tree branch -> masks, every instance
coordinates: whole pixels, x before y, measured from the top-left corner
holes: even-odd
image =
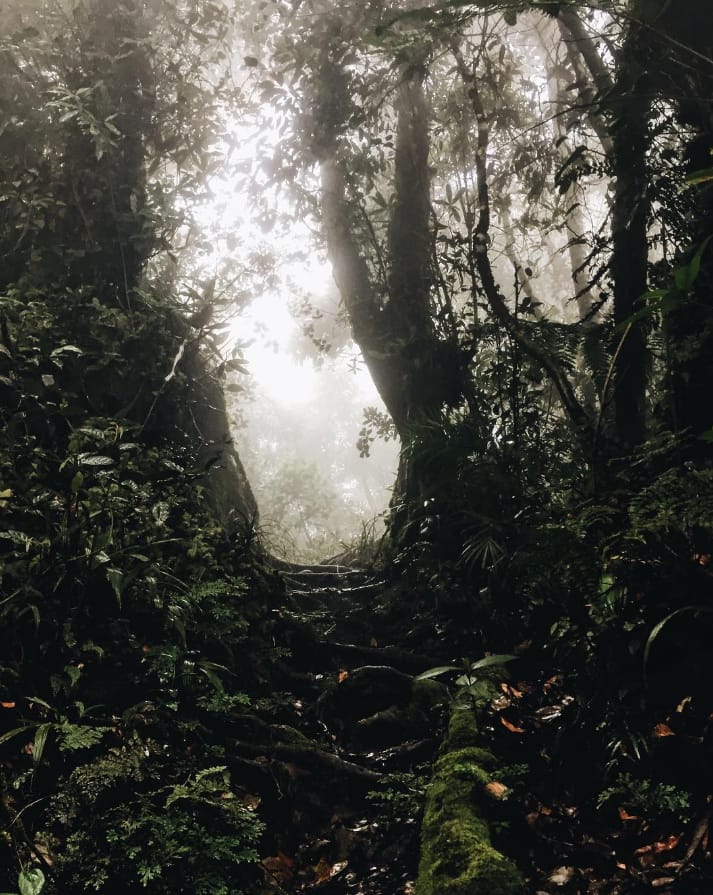
[[[493,314],[507,329],[522,349],[537,361],[547,373],[556,389],[563,407],[570,419],[581,432],[590,435],[591,423],[588,415],[578,400],[564,370],[557,360],[530,338],[519,322],[513,318],[494,278],[488,252],[490,217],[490,204],[487,177],[487,156],[489,140],[489,126],[480,95],[478,91],[475,76],[468,68],[456,43],[452,47],[459,73],[467,87],[477,123],[478,135],[475,163],[479,215],[474,234],[473,247],[476,268],[485,294]]]

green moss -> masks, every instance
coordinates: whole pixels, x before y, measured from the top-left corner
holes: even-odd
[[[483,837],[483,823],[472,825],[465,812],[459,820],[446,821],[433,830],[429,849],[423,849],[415,895],[512,895],[521,891],[522,881],[518,871],[511,862],[493,848],[489,841]]]
[[[474,760],[487,768],[495,765],[495,759],[492,754],[478,745],[482,740],[475,722],[475,715],[472,708],[467,705],[460,706],[456,705],[451,714],[451,719],[448,725],[448,734],[445,747],[447,751],[462,749],[475,748],[479,751],[479,757]]]
[[[413,683],[411,702],[414,707],[427,711],[443,705],[447,703],[449,699],[448,689],[445,685],[437,681],[430,679],[419,680],[417,678]]]
[[[496,760],[489,751],[476,747],[470,747],[461,749],[455,749],[444,754],[437,760],[435,777],[444,778],[451,782],[451,778],[461,778],[483,785],[492,779],[487,770],[495,765]]]
[[[477,745],[480,737],[472,708],[456,706],[452,713],[444,751],[436,763],[432,781],[428,789],[422,831],[421,857],[415,895],[516,895],[522,891],[522,880],[516,866],[492,847],[487,820],[478,808],[478,793],[491,778],[489,770],[495,766],[496,759],[490,752]]]

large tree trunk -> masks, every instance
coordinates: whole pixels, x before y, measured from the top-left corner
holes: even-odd
[[[400,67],[396,98],[397,127],[393,177],[395,201],[388,232],[386,288],[372,277],[367,259],[362,255],[357,234],[359,225],[349,201],[349,186],[335,131],[321,158],[321,175],[323,226],[334,277],[350,317],[353,334],[401,440],[402,450],[392,506],[406,511],[393,513],[392,532],[402,527],[415,500],[420,506],[432,490],[428,475],[420,467],[415,447],[420,427],[440,418],[444,407],[458,405],[464,396],[466,369],[456,345],[437,336],[431,302],[430,234],[429,113],[424,87],[426,74],[425,57],[416,52]]]
[[[645,51],[652,82],[676,106],[679,119],[690,135],[685,150],[687,164],[690,174],[711,169],[713,161],[713,41],[711,35],[711,8],[707,0],[687,0],[673,5],[660,0],[640,0],[635,10],[647,24]],[[713,429],[713,260],[713,246],[709,245],[702,257],[700,271],[683,305],[668,315],[665,320],[670,350],[673,389],[672,426],[698,436]],[[706,181],[698,192],[695,218],[691,227],[692,248],[682,263],[688,262],[713,231],[713,190]],[[709,451],[709,446],[697,441],[703,451]]]
[[[361,350],[377,388],[403,442],[409,441],[412,425],[437,417],[445,404],[458,404],[463,389],[457,354],[451,346],[437,337],[432,315],[430,292],[430,182],[428,164],[428,110],[424,90],[425,69],[419,60],[402,65],[397,95],[397,127],[394,172],[395,205],[389,229],[387,289],[375,282],[357,239],[357,223],[349,199],[349,187],[335,134],[321,159],[321,175],[323,226],[334,277],[350,317],[354,337]]]
[[[647,234],[649,203],[647,192],[646,154],[649,136],[650,94],[644,82],[644,71],[639,60],[640,27],[633,23],[621,50],[613,95],[607,104],[611,110],[615,188],[612,216],[612,252],[610,267],[614,288],[614,319],[624,334],[615,359],[615,378],[614,397],[616,432],[621,443],[631,446],[642,442],[646,436],[646,392],[648,359],[643,321],[630,322],[630,318],[640,308],[639,300],[647,288],[648,239]]]

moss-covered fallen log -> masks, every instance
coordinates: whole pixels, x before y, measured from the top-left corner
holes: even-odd
[[[482,739],[479,735],[474,714],[470,706],[457,704],[452,713],[447,737],[440,756],[436,763],[432,780],[428,790],[421,836],[421,855],[415,895],[520,895],[523,885],[521,875],[513,863],[492,846],[487,819],[481,806],[485,801],[485,786],[491,779],[496,760],[491,753],[479,745]]]

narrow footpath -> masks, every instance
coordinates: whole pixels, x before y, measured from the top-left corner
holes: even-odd
[[[423,795],[443,732],[450,698],[446,687],[437,681],[414,679],[436,663],[432,657],[415,654],[387,640],[379,643],[374,632],[389,630],[377,607],[385,583],[371,573],[337,566],[315,566],[282,571],[288,596],[284,608],[276,610],[275,643],[285,653],[276,670],[278,694],[258,712],[233,719],[242,726],[236,746],[242,779],[253,777],[265,815],[273,820],[263,849],[267,892],[361,893],[365,895],[395,895],[413,892],[417,869]]]

